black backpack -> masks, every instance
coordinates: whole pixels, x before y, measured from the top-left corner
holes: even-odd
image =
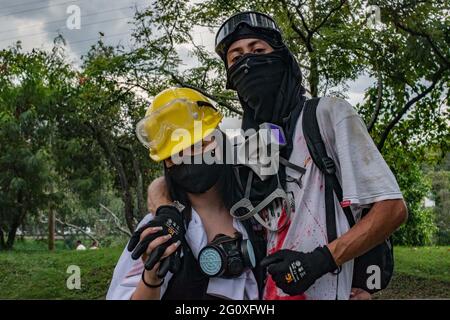
[[[333,159],[328,156],[326,150],[325,145],[321,136],[319,126],[317,121],[316,112],[320,98],[316,98],[306,101],[303,110],[303,132],[309,152],[314,163],[321,171],[325,176],[325,198],[326,220],[327,234],[329,243],[337,238],[334,193],[341,204],[343,200],[343,193],[342,188],[336,175],[336,167]],[[386,288],[390,281],[393,273],[394,265],[393,247],[390,237],[388,239],[354,260],[354,267],[352,287],[363,289],[370,293],[376,292]],[[354,217],[349,206],[344,206],[343,210],[351,229],[355,223]],[[366,209],[362,213],[362,217],[370,210]],[[379,279],[374,278],[379,276]]]

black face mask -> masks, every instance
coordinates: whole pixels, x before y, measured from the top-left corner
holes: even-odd
[[[203,163],[199,164],[183,164],[175,165],[167,169],[167,173],[180,188],[189,193],[204,193],[215,185],[223,173],[224,165],[222,164],[207,164]]]
[[[240,58],[240,60],[229,68],[227,75],[228,82],[227,84],[228,88],[235,89],[237,92],[244,109],[243,126],[244,130],[251,128],[257,129],[259,125],[264,122],[274,123],[284,128],[291,114],[292,110],[298,106],[304,92],[301,83],[301,73],[297,63],[287,48],[284,47],[267,54],[247,54]]]
[[[274,112],[276,110],[279,93],[286,71],[286,62],[276,54],[270,53],[268,54],[248,54],[241,58],[241,60],[229,69],[230,87],[236,89],[241,100],[244,106],[252,110],[257,117],[258,123],[271,122],[276,115]]]

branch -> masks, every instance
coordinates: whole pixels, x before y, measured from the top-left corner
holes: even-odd
[[[289,20],[291,27],[299,36],[304,43],[308,50],[310,52],[314,51],[310,43],[310,39],[307,39],[307,36],[299,29],[295,23],[294,19],[291,13],[288,8],[287,4],[285,0],[281,0],[284,10],[285,10]]]
[[[204,90],[195,86],[189,84],[185,82],[174,74],[168,71],[167,71],[174,81],[178,84],[184,87],[196,90],[198,91],[207,97],[214,100],[215,101],[229,110],[237,114],[242,115],[242,111],[239,110],[234,107],[230,104],[220,99],[219,98],[218,100],[219,96],[215,96],[208,93]]]
[[[369,133],[370,133],[374,126],[377,120],[381,107],[382,94],[383,88],[383,84],[382,80],[381,73],[382,72],[378,71],[378,88],[377,99],[375,109],[367,128]]]
[[[66,226],[77,230],[81,232],[87,236],[94,241],[97,241],[95,242],[100,243],[96,238],[92,236],[87,232],[80,227],[66,222],[61,220],[60,219],[55,217],[55,221]]]
[[[402,24],[397,19],[393,22],[397,27],[410,34],[413,35],[425,38],[430,45],[432,49],[435,53],[447,66],[448,68],[450,65],[450,61],[441,53],[439,49],[433,41],[430,36],[431,35],[422,32],[416,31]]]
[[[313,28],[311,32],[312,34],[316,32],[326,23],[333,13],[341,9],[343,5],[348,1],[346,0],[341,0],[338,6],[335,7],[331,9],[324,19],[315,27]]]
[[[303,3],[299,3],[295,8],[295,9],[297,13],[300,17],[302,22],[302,24],[306,31],[308,35],[313,33],[309,28],[303,15],[300,9],[300,6],[304,4]]]
[[[409,109],[412,106],[418,101],[424,97],[434,89],[436,85],[440,80],[443,73],[446,69],[441,68],[434,74],[432,84],[428,87],[421,93],[406,103],[402,109],[392,121],[388,125],[384,131],[377,146],[380,151],[381,151],[388,136],[393,127],[399,122],[402,117]]]
[[[297,64],[302,68],[306,70],[311,70],[310,66],[305,65],[300,63]]]
[[[131,232],[120,225],[120,221],[118,217],[108,208],[104,205],[100,203],[99,202],[100,207],[110,214],[113,218],[116,228],[120,231],[125,234],[129,237],[131,237]]]

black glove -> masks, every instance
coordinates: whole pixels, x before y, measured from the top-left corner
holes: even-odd
[[[325,274],[333,271],[338,268],[328,248],[326,246],[322,247],[318,247],[310,253],[306,253],[284,249],[276,252],[264,258],[261,262],[262,267],[268,267],[268,270],[277,286],[289,295],[296,295],[304,293],[316,280]]]
[[[170,239],[153,250],[145,264],[146,270],[151,270],[161,258],[168,246],[184,238],[185,231],[181,214],[175,207],[166,205],[168,206],[160,206],[156,211],[154,219],[133,233],[127,247],[128,251],[132,252],[131,257],[135,260],[141,257],[146,251],[149,244],[158,237],[169,234],[173,235]],[[167,258],[162,260],[158,274],[166,274],[168,270],[175,270],[179,264],[179,252],[181,249],[181,245],[177,251],[177,255],[172,254],[171,260]],[[162,230],[149,235],[140,242],[140,236],[144,230],[150,227],[158,227],[158,226],[162,227]]]
[[[175,273],[178,271],[181,265],[181,247],[178,249],[173,253],[169,256],[163,259],[157,272],[157,276],[160,278],[164,278],[166,275],[168,271]]]

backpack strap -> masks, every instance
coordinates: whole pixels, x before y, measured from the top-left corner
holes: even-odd
[[[326,221],[328,244],[337,238],[336,220],[334,196],[333,191],[341,203],[343,199],[343,193],[342,188],[336,175],[336,166],[334,160],[328,156],[320,131],[317,119],[317,108],[320,98],[314,98],[305,102],[305,106],[303,112],[302,126],[305,139],[309,152],[314,163],[325,176],[325,199]],[[355,223],[355,221],[352,213],[350,207],[344,207],[343,210],[351,228]]]

